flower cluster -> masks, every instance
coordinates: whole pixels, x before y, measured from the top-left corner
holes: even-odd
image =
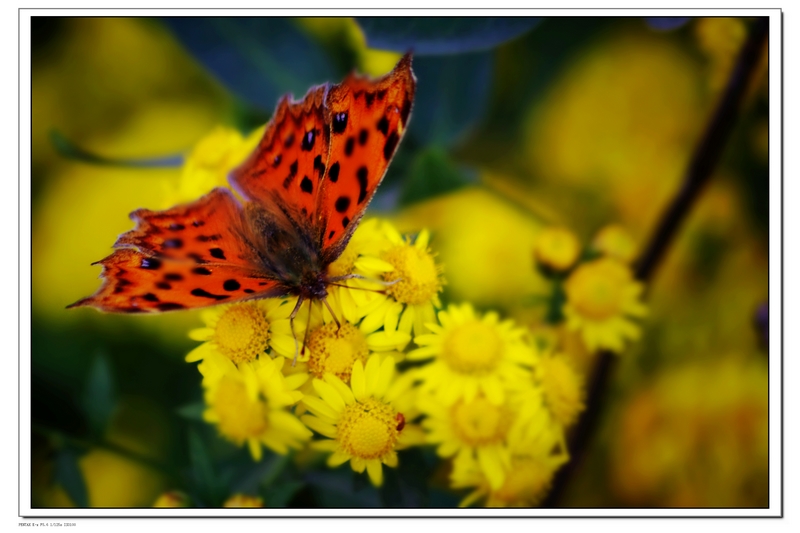
[[[200,314],[205,326],[191,331],[190,338],[203,342],[187,355],[187,362],[199,362],[206,402],[204,420],[215,425],[222,437],[238,446],[247,445],[254,460],[260,460],[264,446],[281,455],[293,449],[323,454],[330,469],[348,463],[354,472],[366,475],[375,487],[384,482],[384,467],[397,468],[403,461],[403,448],[427,445],[448,467],[450,487],[463,495],[462,505],[533,506],[546,494],[554,474],[569,458],[564,435],[584,407],[581,379],[562,347],[539,337],[536,327],[526,327],[491,310],[477,309],[470,303],[442,303],[444,270],[430,246],[431,234],[426,230],[403,236],[388,219],[363,220],[340,257],[328,267],[328,275],[339,280],[328,285],[326,301],[306,300],[297,308],[297,297],[254,300],[215,307]],[[542,231],[533,254],[540,270],[555,281],[559,321],[580,332],[587,348],[621,348],[625,338],[635,338],[637,331],[628,317],[644,314],[638,299],[642,286],[633,280],[628,264],[636,248],[623,229],[611,226],[598,234],[589,250],[583,251],[578,238],[561,227]],[[236,138],[232,152],[244,141]]]
[[[637,340],[641,331],[633,319],[644,317],[647,311],[640,300],[644,288],[643,284],[635,280],[630,265],[636,251],[635,244],[624,228],[611,224],[597,233],[590,247],[582,251],[578,239],[567,229],[554,227],[543,229],[534,250],[534,258],[540,271],[553,280],[554,288],[552,296],[544,299],[550,303],[549,321],[556,324],[565,324],[567,330],[579,333],[587,350],[607,349],[619,352],[624,348],[626,340]]]

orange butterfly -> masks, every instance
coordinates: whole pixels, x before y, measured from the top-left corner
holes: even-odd
[[[195,202],[159,212],[142,209],[130,213],[137,227],[121,235],[114,246],[116,251],[101,261],[103,284],[95,294],[68,307],[91,306],[106,312],[135,313],[172,311],[257,298],[298,296],[292,319],[305,299],[326,301],[328,286],[348,278],[328,276],[327,268],[343,252],[374,194],[407,127],[415,91],[415,78],[411,69],[411,55],[405,55],[391,73],[375,81],[352,74],[339,84],[312,87],[301,102],[290,102],[288,96],[281,100],[255,152],[229,177],[232,186],[247,200],[243,205],[226,188],[217,188]]]

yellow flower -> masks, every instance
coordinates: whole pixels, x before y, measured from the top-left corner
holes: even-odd
[[[384,222],[382,228],[389,244],[381,253],[381,259],[393,268],[389,271],[383,272],[382,277],[390,285],[382,287],[387,294],[386,298],[373,300],[373,304],[366,307],[362,311],[363,320],[361,324],[362,331],[369,333],[383,327],[386,332],[399,331],[409,334],[417,335],[428,332],[425,326],[428,322],[435,322],[435,308],[442,307],[438,295],[442,288],[441,266],[437,265],[428,246],[430,235],[427,230],[422,230],[412,242],[408,237],[404,237],[389,222]]]
[[[244,161],[247,157],[256,147],[263,133],[263,127],[255,130],[245,138],[236,130],[222,126],[218,126],[197,143],[192,150],[186,157],[177,187],[167,195],[164,204],[166,208],[176,204],[194,200],[200,196],[206,194],[215,187],[228,187],[227,175]]]
[[[574,233],[565,228],[557,227],[550,227],[542,230],[539,234],[534,249],[534,256],[537,262],[546,267],[556,271],[564,271],[569,269],[576,261],[581,251],[580,243]]]
[[[630,269],[625,265],[610,258],[601,258],[581,265],[570,275],[564,286],[567,297],[563,310],[566,318],[568,329],[580,331],[584,342],[589,350],[608,349],[618,352],[622,350],[626,339],[638,339],[641,330],[628,317],[643,317],[646,313],[646,307],[641,303],[639,298],[643,290],[643,285],[633,279]]]
[[[228,498],[223,505],[224,508],[263,508],[263,499],[256,496],[251,496],[239,493],[237,493]]]
[[[161,494],[153,504],[153,508],[184,508],[189,507],[189,499],[187,495],[180,491],[170,491]]]
[[[431,395],[421,395],[418,401],[419,407],[426,416],[422,423],[427,433],[427,443],[437,444],[437,454],[442,457],[465,456],[474,457],[492,487],[499,488],[505,479],[510,465],[510,455],[507,445],[507,439],[517,413],[507,404],[496,405],[488,401],[484,394],[479,394],[469,401],[462,399],[450,406],[446,406]]]
[[[509,468],[501,485],[493,485],[478,461],[468,454],[459,455],[454,460],[451,475],[451,486],[456,489],[473,488],[472,492],[463,499],[459,506],[466,507],[485,497],[485,507],[530,507],[538,505],[548,492],[555,472],[569,459],[564,442],[563,433],[544,431],[532,439],[518,440],[510,439]]]
[[[296,350],[296,344],[290,328],[289,319],[292,307],[282,300],[276,299],[264,299],[213,307],[203,311],[201,317],[206,326],[190,331],[189,335],[192,339],[205,342],[191,351],[186,357],[186,362],[196,362],[212,356],[223,356],[236,364],[253,361],[269,349],[275,354],[293,358]]]
[[[372,218],[361,222],[341,256],[328,267],[328,277],[334,277],[354,275],[359,277],[338,282],[342,287],[329,286],[329,292],[337,302],[345,319],[353,323],[358,322],[363,315],[362,310],[371,304],[385,299],[379,292],[385,289],[383,285],[375,282],[383,279],[384,274],[393,270],[394,266],[381,259],[381,252],[392,245],[382,228],[387,223],[379,219]]]
[[[604,227],[598,232],[592,244],[592,248],[607,256],[614,258],[624,263],[629,264],[634,258],[637,251],[635,242],[630,234],[623,226],[617,224],[613,224]]]
[[[441,325],[428,323],[431,334],[417,336],[414,341],[421,346],[408,354],[408,360],[434,359],[417,371],[424,391],[432,391],[440,401],[449,406],[462,398],[468,403],[472,402],[481,390],[489,402],[497,406],[503,404],[505,396],[504,387],[509,381],[525,379],[526,371],[521,365],[532,366],[536,361],[535,349],[522,339],[526,332],[509,320],[501,321],[497,313],[489,312],[482,318],[477,315],[470,304],[451,305],[437,314]]]
[[[700,18],[694,26],[695,34],[700,49],[708,56],[710,63],[709,87],[713,91],[719,90],[724,86],[733,67],[737,55],[747,35],[747,27],[741,19],[726,17]]]
[[[537,380],[541,385],[545,405],[557,423],[564,427],[568,427],[576,420],[578,415],[584,408],[583,398],[582,381],[563,354],[557,354],[549,356],[542,357],[535,371]]]
[[[286,409],[300,400],[303,395],[297,390],[307,379],[307,375],[299,373],[285,378],[281,372],[283,359],[275,360],[264,357],[237,366],[225,357],[208,357],[198,367],[204,377],[205,397],[208,407],[203,416],[205,421],[217,425],[219,434],[238,446],[247,444],[253,458],[257,461],[262,457],[262,444],[281,454],[287,454],[289,448],[297,448],[312,435],[296,417]]]
[[[374,356],[367,361],[366,368],[359,359],[352,368],[351,382],[349,386],[333,374],[326,374],[323,380],[314,379],[313,386],[318,396],[305,396],[302,401],[312,414],[300,417],[310,428],[331,440],[313,441],[312,448],[332,453],[327,460],[328,466],[335,467],[349,461],[354,472],[363,473],[365,468],[373,485],[380,486],[383,480],[382,463],[392,468],[398,465],[397,449],[422,442],[421,432],[408,422],[415,416],[410,378],[403,376],[395,380],[395,363],[393,358]]]

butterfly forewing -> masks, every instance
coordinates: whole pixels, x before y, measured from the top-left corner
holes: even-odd
[[[411,59],[407,54],[391,73],[375,81],[352,75],[340,84],[330,88],[326,100],[326,115],[331,128],[330,141],[330,152],[327,169],[318,200],[318,228],[323,257],[332,261],[341,253],[380,183],[405,131],[409,118],[415,90],[415,81],[410,67]]]
[[[321,86],[311,89],[302,101],[291,103],[287,97],[280,102],[257,148],[245,162],[230,175],[231,185],[247,199],[265,206],[275,206],[283,209],[296,221],[310,226],[315,223],[313,219],[319,186],[324,174],[329,148],[329,130],[325,123],[324,106],[326,86]]]

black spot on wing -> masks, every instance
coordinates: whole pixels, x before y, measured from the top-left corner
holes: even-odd
[[[197,237],[196,238],[197,241],[201,242],[205,242],[216,241],[222,238],[220,234],[215,234],[213,235],[201,235]]]
[[[235,291],[242,287],[241,286],[239,282],[237,280],[233,279],[229,279],[224,282],[223,285],[224,290],[229,291]]]
[[[177,239],[168,239],[163,242],[162,247],[165,249],[179,249],[183,247],[183,240],[175,238]]]
[[[303,180],[301,182],[300,187],[303,192],[311,194],[313,191],[313,185],[312,181],[307,177],[309,176],[304,176]]]
[[[309,151],[313,148],[315,140],[315,134],[316,130],[312,129],[306,133],[303,137],[301,144],[301,151]]]
[[[372,104],[375,98],[375,94],[373,93],[366,93],[365,96],[366,102],[368,109]]]
[[[298,166],[298,162],[296,159],[290,166],[289,171],[289,175],[284,179],[283,184],[284,188],[288,189],[291,183],[297,174]]]
[[[159,298],[154,294],[152,293],[148,293],[144,295],[143,294],[142,298],[147,301],[152,302],[159,302]]]
[[[368,171],[366,166],[362,166],[357,170],[357,174],[356,176],[359,183],[359,194],[358,203],[361,204],[365,200],[367,195],[368,177]]]
[[[208,269],[204,267],[195,267],[197,268],[193,269],[193,273],[200,275],[210,275],[212,272]]]
[[[273,168],[277,168],[280,164],[281,163],[282,155],[281,154],[277,154],[274,158],[272,165]]]
[[[334,115],[333,120],[332,128],[334,133],[339,134],[343,133],[346,129],[348,118],[348,112],[341,112]]]
[[[399,141],[399,137],[396,131],[393,131],[388,137],[384,146],[383,154],[386,161],[390,160],[396,148]]]
[[[171,223],[168,227],[169,230],[176,231],[180,231],[185,229],[185,227],[183,224],[175,223]]]
[[[161,267],[161,260],[154,258],[143,258],[140,266],[144,269],[155,270]]]
[[[335,234],[335,231],[330,231],[329,235],[328,236],[329,241],[331,239],[332,239]]]
[[[359,139],[358,137],[359,145],[364,146],[366,143],[368,139],[368,132],[366,128],[363,128],[359,133]]]
[[[341,196],[336,200],[335,204],[335,208],[339,213],[343,213],[347,212],[351,202],[350,198],[346,196]]]
[[[389,123],[388,119],[384,116],[378,121],[377,125],[377,129],[385,136],[388,135]]]
[[[335,162],[330,168],[328,172],[328,176],[331,182],[336,183],[338,180],[340,168],[339,162]]]
[[[255,291],[252,289],[251,289],[247,288],[249,289],[244,289],[243,292],[250,294],[254,293]]]
[[[321,155],[317,155],[313,162],[313,167],[319,174],[317,179],[322,179],[325,171],[325,166],[322,162],[322,158]]]
[[[164,279],[168,281],[181,281],[185,278],[180,274],[176,273],[168,273],[164,275]]]
[[[158,282],[154,285],[158,288],[164,290],[171,290],[172,286],[168,283],[164,282]]]
[[[178,303],[168,302],[160,303],[156,306],[160,311],[167,311],[183,309],[186,307],[183,305]]]
[[[293,144],[295,140],[295,138],[294,133],[290,133],[286,138],[284,142],[284,146],[289,149]]]
[[[347,217],[344,217],[342,220],[342,224],[344,229],[345,228],[349,225],[350,221],[351,220]]]
[[[345,149],[345,155],[348,156],[348,157],[352,155],[355,145],[355,139],[352,135],[346,140]]]
[[[222,249],[218,248],[213,248],[209,250],[210,255],[215,258],[225,260],[226,258]]]
[[[227,295],[218,295],[210,293],[200,288],[196,288],[191,291],[191,294],[195,296],[213,299],[218,301],[223,300],[230,297]]]

